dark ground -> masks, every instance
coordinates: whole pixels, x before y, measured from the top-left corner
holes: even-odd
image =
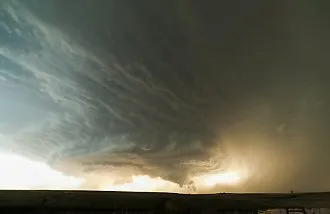
[[[324,193],[279,194],[232,194],[228,193],[216,194],[190,195],[167,193],[143,193],[121,192],[106,192],[84,191],[0,191],[0,210],[6,211],[11,213],[16,210],[19,213],[31,212],[38,211],[48,213],[57,213],[59,212],[68,213],[68,210],[76,210],[86,213],[95,213],[95,211],[107,213],[116,210],[135,210],[141,213],[153,212],[161,210],[166,210],[170,213],[189,209],[202,211],[207,210],[213,211],[218,210],[239,210],[247,212],[255,210],[277,208],[293,208],[297,207],[316,208],[330,208],[330,192]]]

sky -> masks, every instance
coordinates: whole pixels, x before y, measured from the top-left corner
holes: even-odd
[[[77,189],[133,191],[158,191],[192,193],[231,192],[285,192],[328,191],[330,187],[330,147],[329,68],[330,36],[328,8],[330,3],[321,0],[309,1],[261,0],[209,1],[95,0],[1,0],[0,5],[0,189]]]

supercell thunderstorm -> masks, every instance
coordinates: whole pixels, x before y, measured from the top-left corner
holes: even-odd
[[[328,70],[330,65],[326,57],[330,43],[325,39],[330,35],[325,26],[326,14],[315,14],[321,6],[283,2],[265,3],[261,1],[257,4],[240,1],[233,3],[194,4],[187,1],[164,1],[157,4],[153,1],[32,0],[28,1],[2,0],[0,6],[0,188],[59,188],[146,191],[194,192],[239,191],[319,191],[329,187],[330,170],[326,166],[329,161],[329,101]],[[35,181],[11,182],[8,176],[25,177],[5,166],[15,164],[21,173],[44,175],[41,184]],[[47,181],[48,174],[62,186],[53,186],[54,180]]]

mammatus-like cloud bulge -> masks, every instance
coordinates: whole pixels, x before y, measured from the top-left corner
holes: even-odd
[[[198,192],[249,191],[323,191],[329,188],[330,169],[326,166],[329,160],[329,102],[328,69],[329,35],[327,14],[322,11],[326,6],[321,1],[296,3],[284,1],[276,1],[194,3],[186,1],[165,1],[161,3],[147,0],[142,1],[36,0],[27,1],[5,0],[0,3],[0,146],[2,157],[0,167],[15,160],[20,166],[27,162],[27,169],[62,180],[65,184],[54,187],[47,184],[25,184],[26,188],[61,188],[147,191]],[[7,185],[5,181],[0,179],[0,187],[21,188],[24,182]]]

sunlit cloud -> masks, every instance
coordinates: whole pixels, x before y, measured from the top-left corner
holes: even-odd
[[[119,184],[114,184],[114,183],[103,185],[102,190],[113,191],[125,191],[146,192],[182,192],[182,190],[179,186],[178,184],[165,180],[164,181],[161,177],[153,178],[147,175],[140,175],[136,176],[132,176],[132,177],[131,181],[125,183]]]
[[[65,175],[62,173],[54,170],[44,163],[33,161],[19,155],[10,153],[0,154],[0,189],[48,189],[52,190],[57,189],[78,189],[95,190],[95,188],[91,188],[91,189],[84,185],[87,178],[77,178]],[[216,186],[240,186],[246,177],[246,173],[242,170],[238,171],[225,171],[209,172],[190,178],[197,190],[190,190],[186,185],[181,186],[178,184],[164,179],[160,177],[152,177],[148,175],[133,175],[127,181],[127,177],[118,180],[126,180],[119,183],[117,178],[106,181],[103,179],[96,179],[96,182],[100,182],[98,190],[107,191],[122,191],[145,192],[166,192],[189,193],[197,193],[201,190],[213,188]]]
[[[224,190],[228,190],[228,188],[233,189],[235,189],[240,186],[243,185],[247,178],[247,176],[246,172],[237,170],[238,171],[223,171],[209,172],[202,174],[196,176],[192,178],[192,180],[195,184],[198,189],[203,191],[205,190],[209,190],[216,187],[220,187],[220,189],[218,188],[220,191],[222,186],[223,188],[224,186]]]
[[[246,171],[236,169],[232,171],[226,171],[222,170],[211,172],[202,173],[192,177],[188,180],[192,181],[196,189],[192,190],[187,186],[181,186],[177,183],[166,180],[160,177],[152,177],[148,175],[134,175],[126,177],[117,177],[115,176],[113,180],[109,180],[102,177],[99,180],[96,175],[95,183],[99,183],[99,188],[90,188],[85,185],[88,179],[88,176],[81,178],[74,177],[65,175],[61,172],[55,170],[48,166],[47,164],[30,160],[25,157],[10,153],[2,153],[0,156],[0,189],[48,189],[52,190],[57,189],[84,189],[89,190],[116,191],[150,192],[166,192],[189,193],[197,193],[206,189],[211,189],[217,186],[229,186],[236,187],[242,184],[247,176]]]
[[[234,185],[239,183],[241,179],[239,173],[235,172],[226,172],[224,173],[218,173],[204,176],[204,181],[203,183],[208,186],[214,186],[218,184]]]
[[[0,154],[0,189],[76,189],[83,183],[83,179],[79,179],[69,176],[67,176],[60,172],[54,170],[48,166],[44,163],[38,162],[33,161],[15,154]]]
[[[209,188],[213,187],[217,185],[236,185],[240,183],[241,179],[240,175],[236,172],[219,172],[215,173],[207,173],[193,177],[192,180],[197,184],[195,185],[203,187],[205,188]]]

